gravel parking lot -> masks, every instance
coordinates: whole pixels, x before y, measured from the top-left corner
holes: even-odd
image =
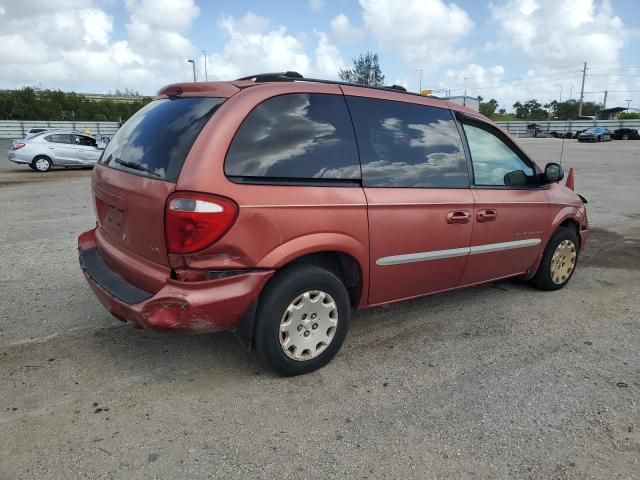
[[[162,336],[135,329],[110,317],[87,287],[79,268],[75,249],[76,235],[95,224],[89,194],[89,171],[54,171],[43,175],[6,162],[6,142],[0,142],[0,412],[0,478],[399,478],[640,478],[640,141],[581,144],[569,139],[564,144],[563,166],[576,168],[576,190],[588,198],[592,236],[571,283],[559,292],[541,293],[518,281],[507,281],[358,313],[341,353],[326,368],[304,377],[278,378],[265,369],[230,335]],[[540,162],[559,160],[561,139],[526,139],[520,143]]]

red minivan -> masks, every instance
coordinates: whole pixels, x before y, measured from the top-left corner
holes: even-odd
[[[507,134],[475,111],[438,99],[405,92],[399,87],[377,88],[304,78],[295,72],[262,74],[230,82],[174,84],[161,89],[156,99],[131,117],[110,141],[92,175],[92,188],[98,224],[78,238],[80,262],[91,289],[115,317],[155,331],[199,333],[233,330],[247,348],[254,348],[278,374],[293,375],[312,371],[326,364],[338,351],[345,338],[352,308],[362,309],[509,277],[522,277],[544,291],[562,288],[570,279],[589,232],[584,199],[560,182],[565,174],[556,162],[540,169]]]

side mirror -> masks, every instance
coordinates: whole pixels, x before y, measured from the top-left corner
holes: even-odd
[[[504,175],[504,184],[507,186],[522,187],[527,186],[528,182],[527,176],[523,170],[515,170],[508,173]]]
[[[563,168],[558,164],[553,162],[549,162],[545,167],[544,174],[544,183],[553,183],[558,182],[564,178],[564,172]]]

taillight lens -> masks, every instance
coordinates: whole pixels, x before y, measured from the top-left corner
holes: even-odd
[[[175,254],[190,254],[203,249],[219,240],[232,226],[237,216],[238,208],[234,202],[226,198],[212,195],[185,192],[174,194],[168,199],[165,215],[165,233],[168,253]]]
[[[16,150],[24,147],[26,145],[23,143],[16,143],[12,145],[12,149]]]

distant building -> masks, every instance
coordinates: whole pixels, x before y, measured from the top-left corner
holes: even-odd
[[[617,118],[620,113],[627,110],[627,108],[621,107],[614,107],[601,110],[596,114],[595,119],[600,120],[612,120]]]
[[[466,96],[453,96],[451,97],[444,97],[444,100],[450,101],[450,102],[465,106],[473,110],[479,111],[480,106],[480,102],[479,98],[472,97]]]

